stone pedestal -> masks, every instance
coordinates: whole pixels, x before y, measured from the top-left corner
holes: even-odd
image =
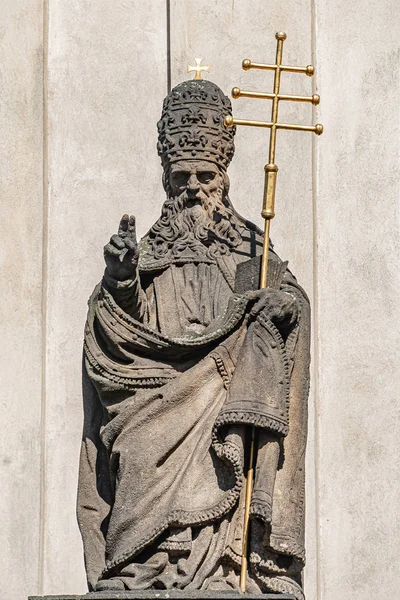
[[[294,596],[290,594],[264,594],[260,595],[254,594],[242,594],[238,592],[230,591],[223,592],[219,591],[205,591],[149,590],[144,591],[106,592],[89,593],[82,595],[63,595],[41,596],[30,596],[28,600],[295,600]]]

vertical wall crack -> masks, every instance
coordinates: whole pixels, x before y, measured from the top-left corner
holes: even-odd
[[[320,529],[320,503],[319,492],[320,488],[319,465],[320,449],[319,426],[319,342],[319,316],[318,295],[319,291],[318,280],[319,273],[318,266],[318,213],[317,209],[318,195],[318,169],[317,138],[313,134],[312,141],[312,224],[313,246],[313,316],[312,320],[313,328],[313,339],[312,343],[313,359],[313,367],[312,371],[314,384],[313,389],[314,417],[314,442],[315,446],[314,453],[315,497],[316,556],[316,594],[317,600],[321,600]],[[318,78],[317,59],[316,0],[311,0],[311,39],[312,63],[316,69],[316,75]],[[312,77],[312,94],[317,93],[316,78]],[[317,109],[313,105],[313,122],[316,122]]]
[[[42,153],[43,161],[42,181],[43,191],[42,260],[42,305],[41,309],[42,329],[42,361],[41,384],[40,431],[40,504],[39,527],[39,575],[38,580],[39,594],[44,594],[45,560],[45,526],[46,504],[46,371],[47,327],[48,255],[48,140],[48,39],[49,9],[48,0],[43,0],[43,68],[42,75],[43,87],[42,91],[43,95],[42,129],[43,133]]]
[[[167,94],[169,94],[171,90],[171,80],[172,76],[171,69],[171,11],[170,0],[166,0],[166,29],[167,29],[166,33],[167,39],[166,38],[167,46]]]

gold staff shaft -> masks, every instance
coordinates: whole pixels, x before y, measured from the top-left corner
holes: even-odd
[[[264,194],[262,216],[265,220],[263,250],[261,265],[260,283],[259,284],[260,289],[267,287],[268,261],[270,221],[274,216],[274,209],[276,182],[276,178],[278,169],[274,162],[275,158],[276,140],[276,126],[278,119],[278,111],[280,83],[281,66],[282,62],[283,42],[286,37],[286,34],[277,34],[276,67],[274,77],[274,95],[272,100],[271,121],[272,125],[271,128],[269,148],[269,161],[265,168],[265,175]],[[246,590],[246,580],[248,568],[248,553],[250,510],[255,466],[255,429],[252,425],[251,430],[250,452],[248,469],[246,477],[245,508],[244,514],[243,535],[242,560],[240,578],[240,590],[244,593]]]
[[[242,564],[241,562],[240,583],[240,589],[243,594],[246,590],[246,582],[248,566],[248,550],[250,514],[250,508],[253,485],[255,464],[255,428],[251,427],[251,437],[249,463],[246,478],[245,509],[243,527]]]

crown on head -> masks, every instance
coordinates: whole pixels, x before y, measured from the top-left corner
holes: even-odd
[[[158,129],[158,142],[157,149],[164,168],[169,164],[178,160],[199,158],[213,162],[226,170],[234,154],[234,138],[236,127],[226,128],[224,124],[224,116],[232,114],[231,102],[218,86],[207,80],[190,80],[177,85],[164,100],[162,115],[157,125]]]

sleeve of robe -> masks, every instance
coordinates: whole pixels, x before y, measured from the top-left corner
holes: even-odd
[[[116,280],[109,275],[106,268],[103,278],[102,285],[110,292],[118,306],[124,310],[128,314],[132,317],[141,322],[145,321],[147,314],[147,304],[146,295],[141,286],[138,272],[137,270],[134,278],[123,281]]]
[[[113,494],[109,471],[109,462],[107,452],[100,438],[100,430],[105,421],[104,410],[100,402],[96,389],[89,379],[84,363],[83,366],[83,394],[84,420],[79,472],[77,507],[77,517],[83,541],[86,570],[89,590],[93,590],[105,565],[105,541],[112,502]]]

